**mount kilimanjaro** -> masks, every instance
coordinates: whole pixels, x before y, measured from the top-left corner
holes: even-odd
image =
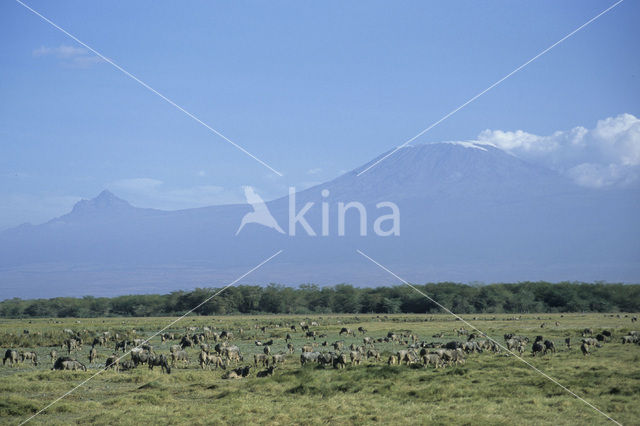
[[[23,225],[0,233],[0,277],[4,298],[22,298],[89,295],[102,296],[137,293],[159,293],[197,287],[226,285],[278,250],[285,252],[240,282],[247,284],[281,283],[294,286],[301,283],[375,285],[399,282],[357,253],[357,248],[407,280],[420,283],[441,281],[486,282],[536,280],[564,280],[640,282],[640,192],[637,188],[587,189],[550,170],[526,162],[490,145],[461,142],[426,144],[403,148],[365,173],[357,175],[377,159],[331,181],[296,193],[296,213],[307,203],[313,203],[304,217],[317,235],[311,237],[298,225],[295,236],[289,235],[289,197],[284,197],[265,203],[285,233],[249,222],[236,237],[242,217],[252,209],[249,205],[228,205],[170,211],[134,207],[106,190],[93,199],[78,202],[70,212],[41,225]],[[376,208],[377,202],[395,202],[400,212],[399,235],[379,237],[372,230],[375,218],[389,211]],[[338,203],[359,202],[366,207],[367,236],[361,236],[358,212],[350,209],[345,216],[345,236],[338,235]],[[322,202],[328,206],[328,236],[320,236],[323,221]]]

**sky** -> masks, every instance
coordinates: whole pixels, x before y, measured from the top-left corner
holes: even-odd
[[[288,185],[301,189],[334,178],[399,145],[614,3],[610,1],[508,1],[400,2],[171,2],[167,1],[99,2],[29,0],[27,4],[283,174],[278,176],[75,42],[15,1],[0,2],[0,230],[26,222],[40,223],[66,212],[81,198],[92,198],[105,188],[139,207],[177,209],[243,201],[243,185],[251,185],[266,199],[286,195]],[[632,178],[639,163],[640,103],[639,2],[626,1],[415,141],[483,140],[564,172],[586,186],[599,187]],[[570,149],[578,138],[584,149]]]

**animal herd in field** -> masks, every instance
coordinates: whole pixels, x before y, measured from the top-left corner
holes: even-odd
[[[146,340],[137,336],[134,330],[125,334],[107,331],[91,336],[87,331],[77,332],[65,328],[66,336],[60,344],[60,350],[66,351],[66,356],[59,356],[56,348],[49,351],[53,370],[87,371],[87,366],[71,355],[81,351],[86,341],[91,343],[87,358],[91,367],[99,357],[97,347],[113,347],[113,353],[107,356],[101,368],[125,372],[145,365],[150,369],[157,367],[169,375],[173,369],[188,366],[196,350],[198,364],[202,370],[224,369],[223,379],[241,379],[250,375],[252,368],[257,369],[256,377],[269,377],[280,367],[292,359],[295,351],[292,333],[301,332],[300,338],[307,339],[300,347],[299,365],[303,366],[314,365],[318,368],[342,369],[348,366],[356,367],[364,363],[385,363],[390,366],[403,365],[436,369],[465,364],[467,358],[473,354],[486,353],[523,356],[530,349],[532,358],[557,353],[556,343],[538,334],[532,341],[529,337],[510,333],[504,334],[502,343],[481,333],[470,332],[463,327],[452,330],[458,339],[444,342],[423,340],[410,331],[390,331],[379,337],[369,336],[367,330],[361,326],[356,329],[341,327],[334,330],[335,341],[326,332],[320,334],[317,321],[303,322],[296,324],[282,324],[289,330],[284,337],[258,338],[257,333],[265,334],[271,325],[255,325],[256,332],[248,337],[243,329],[215,331],[215,326],[187,327],[184,333],[160,333],[161,346],[168,346],[168,352],[160,353]],[[580,352],[586,357],[613,339],[613,333],[607,329],[596,332],[589,327],[581,331]],[[16,365],[27,362],[38,365],[37,352],[7,349],[2,364]],[[254,346],[263,349],[246,359],[240,348],[233,340],[245,342],[252,339]],[[622,344],[640,344],[640,332],[632,331],[618,338]],[[446,333],[441,331],[430,337],[441,340]],[[571,336],[564,339],[567,350],[571,350]],[[271,348],[278,345],[287,349],[276,353]],[[347,346],[345,336],[357,341]]]

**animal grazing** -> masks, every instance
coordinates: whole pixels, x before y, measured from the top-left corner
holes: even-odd
[[[67,370],[74,371],[76,370],[87,371],[86,366],[78,361],[69,357],[59,357],[54,364],[52,370]]]
[[[6,362],[8,359],[11,365],[12,366],[18,363],[19,357],[19,355],[17,351],[10,349],[8,349],[5,353],[5,355],[3,359],[3,364],[4,366]]]
[[[171,368],[168,361],[167,357],[163,354],[158,355],[150,354],[148,361],[149,369],[153,369],[154,366],[160,366],[163,373],[171,374]]]

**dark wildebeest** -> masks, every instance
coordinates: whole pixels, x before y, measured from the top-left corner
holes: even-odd
[[[115,349],[116,353],[119,349],[122,349],[123,353],[126,352],[127,342],[126,340],[123,340],[119,342],[116,342]]]
[[[571,348],[571,339],[572,338],[568,337],[566,338],[565,339],[565,344],[566,344],[568,349],[570,350]]]
[[[589,355],[590,351],[589,350],[589,346],[591,346],[584,342],[582,342],[581,346],[581,350],[584,356],[585,355]]]
[[[168,361],[167,357],[163,354],[158,355],[154,354],[151,354],[148,359],[149,369],[153,369],[154,366],[160,366],[163,373],[171,374],[171,368]]]
[[[347,363],[347,359],[345,354],[340,354],[338,355],[333,357],[333,368],[342,368],[346,367]]]
[[[180,343],[181,348],[183,349],[187,347],[193,347],[194,345],[194,341],[188,336],[183,336]]]
[[[314,340],[316,340],[317,334],[315,330],[313,331],[307,331],[306,333],[306,337],[307,339],[311,337],[313,337]]]
[[[358,326],[358,331],[363,334],[363,335],[367,333],[367,331],[364,327],[360,326],[359,328]]]
[[[261,371],[257,373],[257,377],[261,377],[259,378],[265,377],[272,376],[275,369],[276,368],[274,364],[273,366],[268,367],[266,370]]]
[[[19,355],[17,351],[10,349],[8,349],[5,353],[5,355],[3,359],[3,365],[5,365],[6,361],[9,360],[9,361],[12,366],[17,363],[18,363],[19,359]]]
[[[557,352],[556,351],[555,345],[552,341],[548,340],[545,340],[544,342],[544,346],[545,346],[543,354],[545,354],[549,351],[551,351],[553,353]]]
[[[105,369],[112,368],[116,370],[118,370],[119,364],[119,357],[115,354],[113,354],[106,358],[105,365]]]
[[[582,332],[582,337],[590,336],[593,335],[593,329],[589,328],[585,328]]]

